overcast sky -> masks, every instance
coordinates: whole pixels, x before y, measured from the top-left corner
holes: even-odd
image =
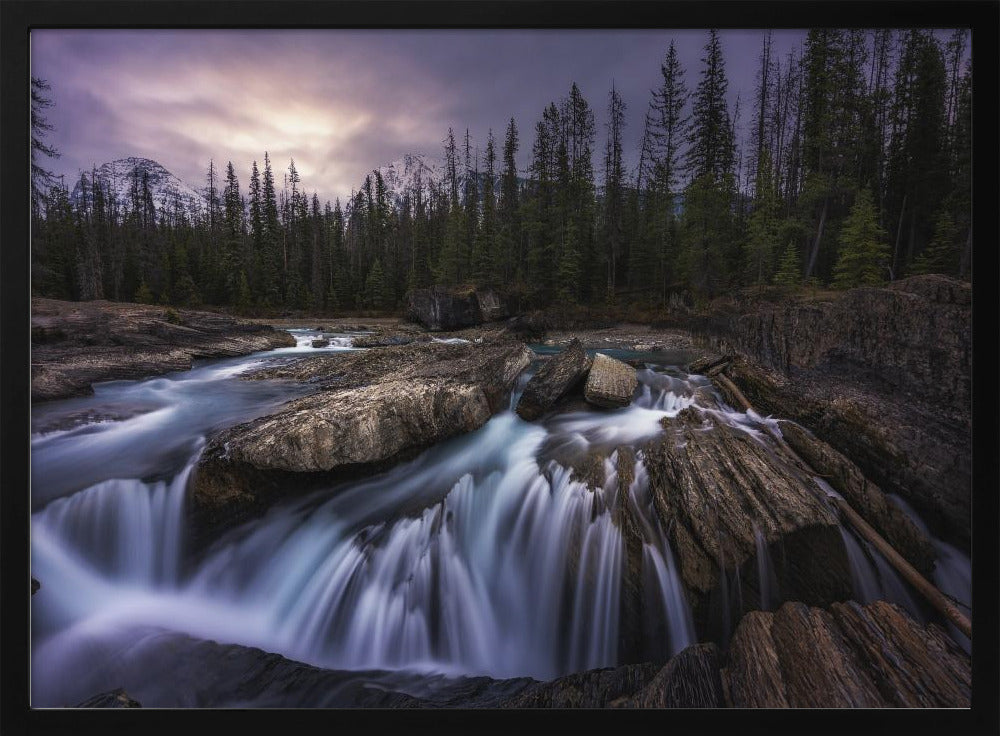
[[[151,157],[194,188],[201,188],[209,160],[233,162],[245,194],[251,162],[269,152],[278,182],[293,156],[307,192],[317,191],[322,200],[348,196],[369,170],[413,152],[439,157],[450,125],[459,139],[468,126],[475,145],[483,147],[490,127],[501,142],[508,118],[515,117],[521,137],[520,167],[528,163],[535,124],[547,103],[564,98],[574,80],[596,112],[598,152],[603,149],[608,94],[613,82],[627,103],[625,144],[629,163],[635,162],[650,90],[658,83],[660,65],[671,39],[675,41],[692,90],[696,84],[708,32],[684,30],[597,31],[573,30],[502,31],[322,30],[286,31],[41,30],[32,32],[32,74],[49,81],[54,105],[48,115],[55,128],[49,139],[63,156],[51,166],[73,183],[82,169],[127,156]],[[721,31],[732,102],[742,93],[742,120],[749,120],[763,30]],[[774,52],[783,56],[804,39],[804,31],[774,31]]]

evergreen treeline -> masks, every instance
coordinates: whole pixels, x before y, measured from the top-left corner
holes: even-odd
[[[968,277],[971,269],[971,64],[965,63],[967,32],[957,31],[944,42],[927,30],[820,30],[810,31],[803,45],[782,59],[773,54],[770,32],[764,34],[746,138],[738,140],[740,103],[732,111],[727,102],[727,78],[719,36],[709,31],[696,87],[687,89],[684,69],[671,42],[645,112],[638,167],[626,171],[622,141],[627,106],[613,87],[607,100],[608,122],[599,142],[592,106],[574,83],[566,98],[545,107],[527,142],[511,118],[501,141],[491,131],[480,156],[467,130],[460,143],[450,129],[444,142],[445,174],[443,182],[417,182],[394,198],[377,170],[347,202],[323,203],[305,191],[292,160],[278,189],[269,155],[254,163],[244,190],[231,163],[222,173],[208,166],[204,213],[191,222],[179,206],[156,209],[147,181],[136,171],[124,208],[99,178],[83,176],[80,204],[71,206],[68,190],[33,159],[33,293],[61,298],[229,305],[242,312],[293,308],[313,311],[398,309],[409,289],[435,285],[501,288],[529,306],[563,303],[663,305],[676,294],[700,301],[737,286],[823,284],[841,287],[879,283],[916,273],[936,272]],[[33,154],[58,155],[44,144],[46,85],[33,79]],[[519,172],[514,161],[521,145],[531,145],[529,169]]]

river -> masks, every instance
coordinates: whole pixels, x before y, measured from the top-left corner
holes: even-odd
[[[686,374],[674,355],[646,355],[632,406],[614,411],[571,411],[538,424],[523,421],[508,408],[473,433],[447,441],[382,474],[291,498],[194,553],[185,537],[185,486],[208,436],[222,428],[259,416],[308,389],[285,381],[242,381],[240,374],[271,361],[351,349],[349,335],[336,335],[327,348],[311,348],[315,332],[291,329],[298,346],[231,359],[198,362],[192,370],[144,380],[99,383],[93,396],[41,404],[32,411],[31,566],[42,587],[32,600],[32,706],[70,706],[95,693],[123,686],[145,705],[235,705],[233,701],[186,701],[167,657],[148,656],[149,642],[175,635],[258,648],[321,668],[398,674],[409,682],[480,675],[546,679],[619,663],[619,607],[624,563],[622,538],[611,512],[622,496],[642,522],[643,570],[652,655],[661,660],[697,641],[690,609],[665,530],[651,510],[641,452],[633,481],[621,488],[614,447],[640,445],[660,432],[660,420],[693,405],[768,444],[775,422],[723,406],[707,377]],[[877,552],[844,529],[857,600],[891,599],[925,622],[929,613]],[[950,595],[969,603],[969,561],[955,548],[936,541],[941,560],[935,582]],[[594,490],[572,476],[571,462],[596,449],[605,451],[604,482]],[[766,600],[774,591],[765,547],[757,560]],[[512,408],[533,369],[526,370],[511,398]],[[280,699],[238,705],[282,705]]]

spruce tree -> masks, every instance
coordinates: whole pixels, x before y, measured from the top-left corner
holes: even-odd
[[[518,174],[515,157],[519,147],[518,132],[514,118],[510,118],[504,140],[498,211],[498,219],[501,284],[509,288],[515,279],[515,274],[522,271],[520,206]]]
[[[959,251],[957,244],[959,230],[952,216],[950,203],[946,203],[939,211],[936,220],[933,238],[928,246],[916,259],[910,270],[910,274],[924,274],[933,273],[949,275],[953,275],[958,271]]]
[[[776,285],[790,288],[799,286],[802,282],[802,275],[799,251],[794,240],[789,240],[787,244],[777,270],[774,277],[773,282]]]
[[[858,194],[840,233],[840,252],[834,271],[834,286],[838,288],[851,288],[864,285],[877,285],[884,282],[888,266],[889,251],[885,241],[885,231],[879,226],[871,192],[867,189],[862,189]]]

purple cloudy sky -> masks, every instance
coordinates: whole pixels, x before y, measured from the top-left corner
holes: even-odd
[[[367,171],[409,153],[441,154],[441,143],[451,125],[459,136],[468,126],[475,144],[483,147],[490,126],[501,141],[508,118],[515,117],[521,136],[520,166],[527,165],[535,125],[545,104],[564,97],[575,80],[596,112],[599,152],[603,147],[608,92],[614,82],[628,106],[625,143],[630,163],[635,161],[650,89],[658,83],[660,63],[671,39],[675,40],[692,89],[696,83],[706,31],[379,31],[41,30],[32,33],[32,74],[48,80],[55,105],[48,113],[56,128],[49,139],[63,154],[52,168],[74,182],[80,170],[128,155],[153,158],[193,187],[200,188],[210,158],[223,165],[232,160],[245,193],[251,161],[269,151],[277,181],[293,156],[307,192],[317,191],[322,199],[344,197],[360,184]],[[749,120],[762,30],[722,31],[732,103],[742,93],[741,120]],[[804,39],[804,31],[774,31],[774,51],[783,56]]]

